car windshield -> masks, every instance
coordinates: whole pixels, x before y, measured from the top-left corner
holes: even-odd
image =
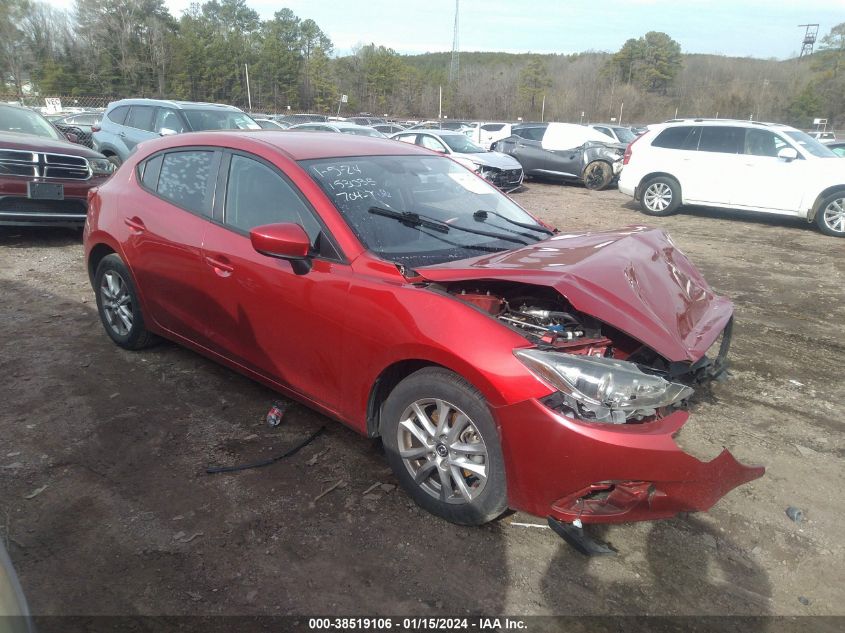
[[[629,128],[619,127],[613,128],[613,129],[621,143],[629,144],[635,140],[636,136]]]
[[[26,109],[13,107],[2,107],[0,110],[0,130],[5,131],[38,136],[54,140],[65,140],[51,124],[40,115],[32,111]]]
[[[492,186],[448,157],[414,156],[366,156],[309,160],[300,162],[332,201],[353,231],[367,249],[387,260],[411,266],[420,266],[473,257],[537,242],[550,234],[535,219]]]
[[[369,128],[349,128],[345,127],[343,128],[339,128],[342,133],[349,134],[382,138],[384,138],[383,134],[377,130]]]
[[[447,144],[452,151],[458,153],[465,153],[469,154],[474,153],[484,153],[486,150],[477,145],[464,135],[460,134],[444,134],[438,137]]]
[[[185,110],[183,111],[188,121],[192,131],[216,130],[219,129],[227,130],[244,129],[260,129],[260,126],[250,117],[244,113],[232,110],[201,110]]]
[[[795,130],[797,131],[787,131],[785,134],[802,147],[806,151],[812,155],[817,157],[828,158],[837,156],[829,148],[804,132]]]

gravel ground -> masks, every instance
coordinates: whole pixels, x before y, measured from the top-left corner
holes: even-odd
[[[120,350],[105,336],[97,317],[77,231],[0,229],[0,527],[35,614],[429,614],[433,613],[590,614],[845,614],[845,541],[842,537],[845,382],[841,377],[845,323],[843,242],[821,235],[802,221],[692,208],[670,218],[645,218],[621,193],[531,182],[515,199],[562,230],[582,231],[642,223],[665,228],[719,292],[735,300],[737,311],[730,381],[718,383],[698,405],[678,441],[697,457],[713,457],[726,444],[742,462],[766,464],[767,475],[726,495],[709,513],[659,522],[614,526],[600,531],[621,553],[592,560],[575,553],[548,529],[517,526],[514,522],[542,524],[543,520],[517,514],[480,528],[456,528],[417,509],[396,485],[377,444],[294,404],[280,427],[269,429],[263,420],[274,393],[191,352],[166,343],[137,354]],[[228,475],[206,476],[206,465],[240,463],[278,454],[326,423],[326,432],[296,456],[266,468]],[[795,524],[784,513],[790,504],[802,508],[807,520]]]

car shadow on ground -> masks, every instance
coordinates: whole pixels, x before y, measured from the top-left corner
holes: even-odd
[[[20,248],[24,249],[34,247],[62,247],[72,245],[82,245],[82,228],[42,227],[30,227],[0,226],[0,247],[9,248]]]
[[[702,218],[707,218],[776,227],[794,228],[812,232],[818,232],[816,225],[803,218],[783,215],[712,207],[690,206],[681,207],[676,213],[669,216],[650,216],[642,213],[639,204],[631,199],[622,204],[623,208],[639,213],[645,221],[658,221],[666,217],[671,217],[679,215]]]
[[[590,533],[599,540],[610,539],[621,530],[646,531],[643,550],[636,546],[630,552],[621,547],[617,556],[622,562],[625,571],[615,575],[624,579],[610,581],[597,579],[598,574],[607,577],[608,561],[603,557],[589,558],[573,554],[570,548],[562,544],[557,554],[551,561],[541,586],[547,602],[554,603],[564,591],[573,593],[587,604],[593,604],[591,611],[593,615],[630,614],[673,616],[753,616],[760,618],[772,612],[771,587],[767,573],[725,534],[692,515],[646,524],[611,527],[598,525],[590,526]],[[742,631],[767,631],[767,621],[750,619],[743,622]],[[656,622],[653,630],[661,630]],[[632,544],[638,539],[629,539]]]

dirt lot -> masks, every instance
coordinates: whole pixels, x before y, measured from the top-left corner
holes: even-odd
[[[821,235],[801,221],[692,209],[667,219],[644,218],[618,191],[590,192],[577,187],[532,183],[516,199],[563,230],[590,230],[642,223],[666,228],[718,291],[737,303],[732,379],[716,385],[697,407],[679,442],[697,456],[713,457],[726,444],[742,460],[767,465],[765,477],[730,493],[707,514],[654,523],[615,526],[602,532],[621,554],[589,560],[574,552],[548,529],[514,526],[513,521],[543,524],[541,519],[517,514],[479,529],[448,525],[416,508],[399,489],[361,494],[376,482],[395,484],[377,444],[294,404],[281,427],[271,430],[263,420],[274,393],[171,343],[135,354],[117,349],[101,330],[84,267],[78,232],[0,229],[0,526],[36,614],[418,614],[445,613],[582,614],[845,614],[845,560],[843,476],[845,389],[842,371],[845,325],[843,242]],[[264,469],[212,477],[203,473],[206,465],[239,463],[278,454],[325,423],[327,432],[296,456]],[[806,521],[797,525],[784,514],[790,504],[804,509]],[[341,479],[345,484],[316,501],[317,495]]]

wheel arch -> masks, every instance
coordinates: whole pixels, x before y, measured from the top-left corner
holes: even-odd
[[[807,216],[807,221],[811,223],[814,221],[821,208],[822,203],[831,195],[838,192],[845,193],[845,184],[837,184],[839,185],[834,185],[827,188],[818,194]]]
[[[87,264],[89,279],[93,287],[95,274],[100,263],[105,257],[111,254],[118,254],[116,250],[106,243],[100,242],[93,246],[88,256],[88,260]]]
[[[683,204],[683,188],[678,178],[669,172],[655,171],[647,174],[642,177],[639,182],[636,189],[638,194],[637,199],[642,196],[643,187],[651,180],[658,177],[663,177],[670,178],[676,182],[681,193],[681,201]]]
[[[383,369],[373,383],[367,401],[366,433],[369,438],[380,436],[381,421],[380,417],[382,406],[393,389],[403,380],[419,370],[430,367],[439,368],[446,370],[455,374],[482,393],[488,401],[488,406],[493,404],[490,400],[496,397],[491,391],[493,387],[478,376],[468,376],[466,371],[461,371],[444,363],[422,358],[407,358],[392,363]]]

